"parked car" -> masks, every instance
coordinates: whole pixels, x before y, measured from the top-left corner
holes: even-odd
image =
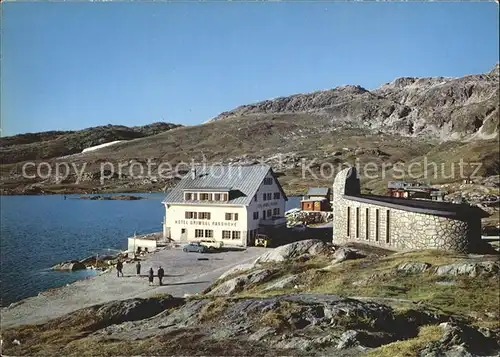
[[[204,253],[208,251],[208,247],[199,243],[200,242],[191,242],[183,247],[183,251],[186,252],[195,252]]]
[[[303,224],[300,224],[293,226],[292,229],[298,231],[305,231],[307,228],[307,226]]]
[[[214,239],[202,239],[198,242],[201,244],[209,248],[214,249],[219,249],[223,247],[223,242],[221,241],[217,241]]]

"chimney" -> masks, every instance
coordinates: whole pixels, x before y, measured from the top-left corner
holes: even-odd
[[[196,168],[193,167],[191,170],[191,174],[193,181],[196,177]]]

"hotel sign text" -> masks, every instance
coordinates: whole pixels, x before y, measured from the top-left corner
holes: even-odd
[[[238,223],[232,221],[222,222],[203,220],[177,220],[176,219],[175,224],[186,225],[194,225],[211,226],[232,227],[236,227]]]

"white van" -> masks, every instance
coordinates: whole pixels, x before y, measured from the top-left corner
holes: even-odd
[[[205,246],[208,248],[210,248],[219,249],[223,247],[223,242],[221,241],[217,241],[213,239],[201,239],[199,242],[200,244]]]

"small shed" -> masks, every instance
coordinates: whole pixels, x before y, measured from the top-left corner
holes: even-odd
[[[310,188],[307,193],[305,197],[301,201],[301,209],[304,211],[330,211],[331,207],[330,202],[331,192],[330,188]]]

